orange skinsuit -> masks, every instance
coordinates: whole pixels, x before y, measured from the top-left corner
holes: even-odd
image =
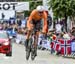
[[[45,11],[43,12],[41,16],[40,16],[38,11],[36,9],[32,11],[27,22],[27,27],[29,31],[33,25],[32,23],[31,25],[32,20],[39,21],[37,20],[44,19],[43,29],[43,33],[44,31],[46,34],[47,30],[47,15]]]

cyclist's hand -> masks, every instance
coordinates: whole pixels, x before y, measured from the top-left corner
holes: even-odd
[[[30,30],[33,30],[34,26],[32,23],[30,28],[32,29]]]
[[[45,31],[40,32],[43,34],[47,34],[47,32]]]
[[[45,32],[41,32],[41,34],[45,34]]]

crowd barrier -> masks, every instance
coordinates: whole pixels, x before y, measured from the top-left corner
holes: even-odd
[[[59,40],[52,41],[51,44],[51,48],[55,50],[57,52],[61,51],[60,52],[60,54],[63,55],[70,55],[74,53],[75,53],[75,41],[63,39],[57,39]]]
[[[59,51],[61,55],[71,55],[75,54],[75,41],[64,39],[59,39],[53,40],[50,42],[49,40],[42,37],[39,37],[38,40],[38,46],[42,46],[40,47],[47,49],[51,51],[53,50],[58,53]],[[16,43],[19,43],[21,40],[24,45],[25,41],[26,36],[25,35],[17,34],[16,41]]]
[[[56,53],[60,53],[60,55],[64,55],[65,56],[70,55],[74,55],[75,57],[75,41],[73,40],[61,39],[52,40],[51,42],[47,39],[39,38],[38,41],[39,39],[38,44],[39,47],[41,45],[42,48],[50,49],[49,50],[53,53],[58,52]],[[40,43],[41,43],[41,44],[40,45]],[[53,51],[54,52],[52,52],[52,51]]]
[[[19,44],[21,42],[23,45],[25,43],[26,37],[26,36],[21,34],[17,34],[16,39],[16,43]]]

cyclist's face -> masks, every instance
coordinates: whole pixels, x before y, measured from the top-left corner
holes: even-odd
[[[39,15],[42,15],[43,14],[43,10],[42,12],[39,12]]]

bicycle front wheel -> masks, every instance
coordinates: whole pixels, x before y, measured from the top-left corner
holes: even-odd
[[[28,44],[26,52],[26,60],[28,60],[30,55],[31,50],[32,40],[30,37]]]

